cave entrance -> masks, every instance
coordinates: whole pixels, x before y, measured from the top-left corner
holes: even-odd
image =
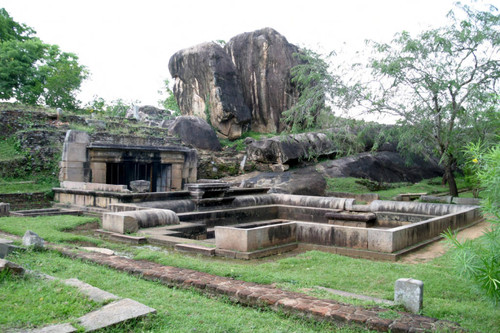
[[[129,186],[131,181],[138,180],[146,180],[150,182],[150,192],[161,192],[170,191],[172,187],[172,165],[170,164],[151,163],[133,162],[111,163],[109,161],[106,165],[106,183],[117,185],[124,184]]]

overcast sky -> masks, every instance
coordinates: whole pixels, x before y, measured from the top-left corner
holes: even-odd
[[[15,20],[33,27],[44,42],[59,45],[63,51],[76,53],[91,73],[91,77],[83,84],[80,99],[85,103],[97,95],[109,101],[121,98],[127,101],[139,100],[143,104],[156,105],[160,97],[157,92],[162,86],[163,79],[171,77],[168,71],[168,61],[176,51],[207,41],[228,40],[235,35],[270,26],[285,36],[289,42],[321,52],[344,49],[358,49],[363,47],[364,40],[389,41],[394,33],[404,30],[415,33],[431,26],[439,26],[445,23],[448,11],[453,8],[454,0],[283,0],[254,0],[250,1],[222,0],[131,1],[97,0],[0,0],[0,7],[4,7]]]

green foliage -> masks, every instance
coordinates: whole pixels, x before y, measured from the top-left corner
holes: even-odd
[[[237,139],[232,141],[228,139],[219,139],[220,142],[222,147],[234,148],[238,151],[245,151],[246,147],[246,145],[244,142],[246,138],[252,138],[256,140],[259,140],[263,138],[268,138],[272,137],[276,135],[275,133],[261,133],[250,131],[243,133],[240,138]]]
[[[290,109],[283,112],[282,119],[289,131],[295,133],[310,130],[317,128],[319,118],[330,110],[326,105],[326,101],[328,92],[328,87],[332,86],[334,82],[334,77],[329,73],[328,64],[320,55],[305,48],[302,52],[295,54],[295,55],[301,63],[291,69],[292,81],[300,93],[296,102]]]
[[[461,146],[472,140],[490,140],[492,133],[498,132],[498,93],[494,85],[500,77],[500,61],[497,56],[500,51],[500,17],[493,8],[488,12],[478,11],[466,6],[460,6],[463,19],[451,12],[451,23],[447,26],[426,31],[413,38],[408,32],[399,33],[390,44],[371,42],[374,50],[370,65],[375,80],[365,85],[359,97],[359,104],[367,110],[387,113],[398,117],[398,123],[405,129],[399,141],[399,147],[411,151],[421,153],[435,151],[444,165],[452,196],[457,194],[453,173],[461,159]]]
[[[88,102],[85,106],[85,108],[89,114],[99,117],[124,118],[126,115],[128,110],[141,103],[140,101],[126,101],[120,98],[116,100],[111,101],[111,103],[106,102],[104,98],[95,95],[92,101]]]
[[[78,63],[78,57],[71,53],[62,52],[57,45],[46,44],[36,37],[32,37],[34,30],[22,24],[15,22],[3,7],[0,11],[0,30],[2,34],[0,38],[0,99],[6,99],[15,98],[17,101],[31,105],[42,103],[54,107],[59,107],[69,110],[75,110],[79,103],[75,95],[81,84],[88,76],[86,68]]]
[[[175,116],[180,116],[181,114],[177,101],[174,94],[170,87],[170,82],[167,78],[164,81],[164,87],[163,89],[158,91],[158,92],[161,96],[165,96],[165,98],[158,101],[158,104],[164,108],[166,110],[168,110],[173,111],[172,115]]]
[[[471,164],[471,168],[476,172],[477,178],[483,188],[483,195],[482,208],[486,217],[492,223],[490,231],[489,229],[480,240],[474,242],[470,241],[461,242],[457,239],[456,235],[449,231],[444,234],[448,241],[455,249],[454,256],[455,266],[461,275],[468,278],[491,300],[497,305],[500,300],[500,185],[500,143],[489,149],[485,149],[479,144],[469,144],[469,156],[474,157],[467,163]]]

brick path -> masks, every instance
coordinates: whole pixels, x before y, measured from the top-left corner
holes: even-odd
[[[398,312],[400,318],[394,319],[382,318],[378,316],[389,310],[378,307],[372,307],[368,308],[346,304],[332,300],[320,299],[300,293],[285,291],[269,285],[264,285],[222,277],[192,270],[167,266],[143,260],[139,261],[118,256],[111,256],[99,253],[77,252],[66,249],[58,249],[61,253],[72,258],[85,260],[113,268],[117,270],[137,275],[148,280],[156,280],[168,286],[189,289],[193,288],[208,295],[220,296],[224,295],[234,302],[249,306],[260,306],[318,320],[325,320],[341,324],[348,324],[355,325],[378,331],[407,332],[450,331],[461,332],[465,331],[456,323],[402,312]]]

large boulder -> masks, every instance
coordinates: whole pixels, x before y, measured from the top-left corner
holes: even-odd
[[[210,42],[179,51],[172,56],[169,62],[169,70],[174,80],[174,86],[173,91],[183,115],[194,115],[209,121],[217,130],[221,134],[230,139],[236,139],[250,126],[251,113],[243,99],[243,95],[234,64],[223,48],[214,42]]]
[[[295,134],[279,136],[252,141],[247,141],[246,152],[249,160],[265,163],[280,164],[291,163],[302,160],[306,160],[311,158],[330,155],[336,152],[336,148],[331,138],[323,133],[308,132],[308,133]]]
[[[186,144],[188,144],[196,148],[214,151],[220,151],[222,148],[213,128],[204,120],[198,117],[192,116],[180,116],[173,121],[168,128],[169,135],[177,136]]]
[[[231,38],[225,46],[226,51],[235,64],[242,86],[245,103],[252,111],[252,123],[251,127],[253,131],[264,133],[279,132],[284,128],[280,121],[282,112],[288,109],[295,103],[298,93],[291,81],[290,69],[300,63],[294,54],[299,52],[299,47],[289,43],[285,37],[270,27],[255,31],[244,33]]]

